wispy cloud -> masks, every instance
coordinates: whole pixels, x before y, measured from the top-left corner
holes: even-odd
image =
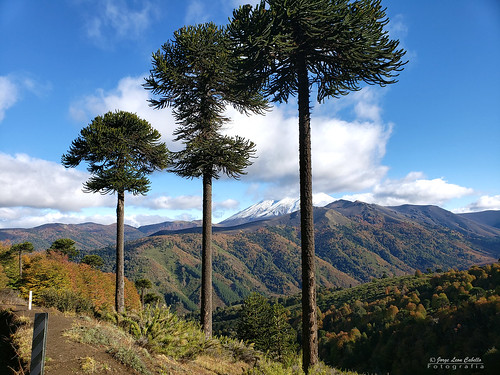
[[[16,73],[12,73],[4,76],[0,76],[0,123],[5,117],[6,111],[22,99],[24,93],[30,93],[40,97],[45,95],[51,88],[51,83],[43,83],[34,78],[28,73],[22,73],[24,74]]]
[[[204,2],[197,0],[193,0],[189,2],[186,13],[184,21],[185,24],[195,24],[207,22],[210,18],[210,15],[206,7]]]
[[[156,17],[155,6],[149,1],[142,1],[140,7],[134,8],[131,3],[124,0],[106,0],[102,1],[92,1],[93,5],[84,4],[88,9],[92,9],[94,13],[87,13],[86,17],[85,26],[86,36],[103,48],[109,46],[110,42],[116,39],[137,39],[143,32],[149,28],[152,19]]]
[[[405,58],[413,62],[417,59],[417,52],[408,45],[407,41],[407,37],[410,30],[406,22],[405,16],[401,14],[396,14],[390,21],[386,27],[387,31],[389,32],[389,36],[393,39],[399,40],[399,48],[402,48],[406,51]]]
[[[9,77],[5,76],[0,76],[0,123],[4,119],[6,110],[13,106],[17,102],[18,98],[18,89],[16,85],[12,81]]]

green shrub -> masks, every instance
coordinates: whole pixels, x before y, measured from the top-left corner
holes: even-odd
[[[68,289],[61,289],[49,288],[40,291],[37,295],[37,302],[46,307],[53,307],[63,312],[71,312],[93,314],[95,309],[94,306],[90,300]]]
[[[142,311],[138,314],[124,318],[120,325],[128,330],[138,341],[142,345],[155,352],[168,355],[174,358],[192,358],[214,343],[209,340],[205,339],[204,333],[199,329],[197,324],[193,322],[188,322],[181,319],[167,307],[157,304],[155,305],[146,305]]]
[[[235,361],[240,360],[244,362],[253,364],[258,362],[258,361],[263,355],[261,353],[254,349],[254,343],[247,344],[242,340],[234,339],[226,337],[220,337],[219,340],[220,346],[222,350],[230,354]]]

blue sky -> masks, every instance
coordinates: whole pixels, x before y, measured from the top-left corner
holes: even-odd
[[[500,22],[500,4],[497,0],[383,1],[390,19],[388,29],[392,37],[400,40],[409,60],[397,84],[382,88],[371,86],[338,100],[332,99],[314,106],[312,114],[314,192],[327,194],[336,199],[342,198],[386,205],[413,204],[434,204],[456,212],[500,209]],[[146,119],[161,132],[169,148],[177,149],[181,146],[173,143],[171,133],[176,126],[169,110],[153,110],[147,105],[148,93],[140,86],[151,67],[151,55],[183,25],[212,21],[224,25],[234,8],[245,1],[229,0],[198,1],[122,0],[13,1],[0,0],[0,211],[0,228],[35,226],[51,222],[76,223],[90,221],[111,224],[115,219],[115,195],[83,194],[81,185],[88,177],[85,167],[67,171],[60,164],[60,159],[80,130],[96,116],[115,109],[131,111]],[[261,200],[298,196],[298,147],[296,102],[292,99],[289,104],[276,106],[265,116],[246,117],[228,108],[232,121],[225,132],[250,138],[257,144],[258,157],[240,181],[221,179],[214,184],[214,220],[219,221]],[[165,173],[152,175],[151,192],[145,197],[126,196],[126,222],[135,226],[176,219],[197,219],[201,217],[201,181],[184,179]]]

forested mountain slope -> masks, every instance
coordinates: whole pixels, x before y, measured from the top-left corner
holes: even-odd
[[[315,208],[316,245],[318,284],[323,287],[345,287],[385,276],[411,274],[417,270],[458,268],[463,269],[475,264],[484,264],[494,262],[500,254],[500,238],[494,235],[494,228],[488,231],[481,226],[481,234],[473,232],[473,224],[463,230],[452,229],[450,225],[437,225],[437,221],[422,220],[419,215],[414,219],[394,209],[356,202],[349,207],[330,207],[334,204],[321,208]],[[301,286],[300,269],[300,211],[267,220],[226,228],[214,227],[214,287],[216,295],[215,306],[222,306],[240,300],[253,291],[272,296],[290,295],[298,292]],[[199,299],[201,242],[199,228],[189,228],[173,231],[160,231],[149,237],[129,242],[126,246],[126,275],[133,280],[144,276],[153,281],[155,291],[164,297],[167,303],[176,305],[181,310],[195,310]],[[111,271],[114,263],[114,247],[108,247],[97,251],[107,262],[107,270]]]
[[[317,297],[319,311],[319,351],[321,360],[338,368],[353,369],[359,373],[422,374],[450,373],[457,374],[496,374],[500,365],[500,302],[500,263],[483,266],[474,266],[467,270],[424,274],[418,272],[414,275],[378,279],[352,288],[336,289],[319,289]],[[242,306],[238,304],[218,311],[214,316],[214,329],[216,333],[237,337],[237,328]],[[300,295],[276,300],[288,309],[290,322],[300,338],[301,306]]]

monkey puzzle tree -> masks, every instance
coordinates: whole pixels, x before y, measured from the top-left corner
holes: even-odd
[[[144,298],[145,290],[148,289],[152,288],[152,283],[149,279],[143,278],[135,281],[135,287],[140,291],[141,303],[141,304],[144,308]]]
[[[399,41],[390,39],[388,33],[384,28],[389,22],[379,0],[261,0],[260,4],[255,6],[245,5],[234,11],[229,31],[238,59],[237,69],[241,74],[241,91],[260,87],[265,96],[276,102],[287,102],[290,96],[298,96],[300,199],[302,263],[303,355],[304,371],[317,362],[317,319],[316,315],[314,231],[312,197],[311,136],[310,129],[310,94],[313,84],[317,89],[317,99],[320,103],[330,96],[336,98],[361,88],[360,83],[384,85],[396,82],[395,78],[405,63],[401,60],[405,53],[403,49],[398,49]]]
[[[34,251],[34,247],[32,243],[30,242],[25,242],[13,245],[12,246],[10,250],[11,253],[16,253],[18,254],[19,264],[19,278],[21,281],[22,277],[22,253],[25,252],[32,252]]]
[[[86,264],[90,266],[91,268],[96,269],[100,269],[104,264],[104,260],[98,255],[94,254],[90,254],[84,256],[81,261],[82,264]]]
[[[67,238],[61,238],[53,242],[50,247],[47,251],[49,253],[54,252],[62,254],[68,256],[68,260],[73,260],[79,254],[79,250],[76,249],[74,240]]]
[[[120,313],[124,311],[124,204],[125,192],[144,195],[149,191],[150,181],[146,176],[157,170],[164,170],[168,165],[168,151],[164,143],[160,142],[161,134],[146,121],[131,113],[122,111],[107,112],[102,116],[98,116],[86,127],[82,129],[78,138],[74,140],[68,152],[62,156],[62,164],[66,167],[76,167],[83,161],[88,162],[88,170],[92,175],[84,184],[84,192],[98,192],[102,194],[117,193],[117,232],[116,255],[116,286],[115,305],[116,311]]]
[[[206,336],[210,337],[212,333],[212,254],[211,247],[212,221],[212,179],[218,179],[222,173],[236,179],[244,173],[244,169],[251,164],[250,159],[255,151],[255,144],[240,137],[225,136],[220,133],[223,125],[230,120],[223,114],[227,105],[231,105],[242,113],[263,112],[268,106],[261,96],[249,90],[241,94],[235,91],[237,74],[232,70],[231,55],[226,30],[210,22],[202,25],[184,27],[174,32],[174,38],[165,44],[152,57],[153,66],[144,86],[159,98],[150,100],[150,105],[157,109],[172,107],[174,116],[179,127],[174,131],[175,141],[181,141],[186,147],[181,151],[172,153],[172,165],[170,171],[187,178],[202,177],[203,183],[202,271],[201,304],[201,322]]]

